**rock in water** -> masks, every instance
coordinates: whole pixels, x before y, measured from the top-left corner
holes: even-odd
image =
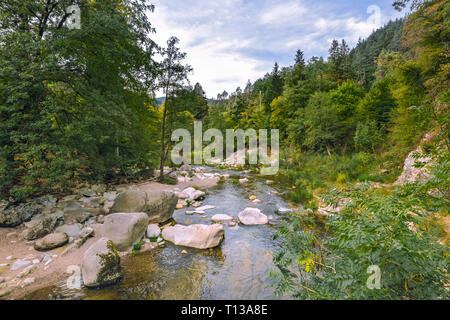
[[[24,222],[28,221],[35,215],[41,212],[41,206],[37,204],[32,202],[28,203],[23,203],[15,206],[10,204],[4,201],[0,205],[0,227],[14,227],[19,225]]]
[[[277,211],[278,213],[283,214],[292,213],[293,211],[292,209],[281,207],[283,208],[279,208]]]
[[[177,245],[195,248],[200,249],[205,249],[217,247],[222,241],[224,237],[224,229],[222,225],[218,224],[212,225],[192,225],[188,226],[176,225],[172,227],[168,227],[163,229],[162,236],[164,240],[169,241]]]
[[[246,225],[258,225],[267,224],[268,222],[268,217],[262,213],[259,209],[255,208],[246,208],[246,209],[238,214],[239,221],[243,224]]]
[[[147,193],[142,191],[134,190],[128,190],[123,192],[118,195],[114,201],[114,205],[111,207],[110,212],[113,213],[126,213],[145,212],[146,205],[147,201]]]
[[[105,217],[105,221],[103,225],[100,225],[99,232],[102,237],[105,237],[111,240],[119,251],[126,251],[132,248],[134,244],[140,241],[145,234],[149,221],[147,214],[143,213],[115,213]]]
[[[194,189],[194,188],[191,187],[184,190],[183,191],[187,196],[188,194],[189,199],[192,200],[198,200],[204,198],[206,194],[202,191]]]
[[[46,251],[54,249],[62,246],[66,244],[69,240],[69,238],[67,234],[62,232],[58,232],[47,235],[43,238],[39,240],[34,244],[34,248],[39,251]]]
[[[211,219],[213,222],[218,223],[229,223],[233,221],[233,217],[229,216],[230,215],[220,214],[215,214]]]
[[[178,198],[176,194],[171,192],[165,191],[156,191],[152,192],[149,192],[147,202],[146,208],[144,212],[146,212],[149,218],[149,223],[162,223],[167,221],[171,219],[178,202]]]
[[[84,285],[89,288],[92,288],[110,285],[115,283],[122,278],[122,273],[120,263],[120,257],[112,241],[105,238],[101,238],[96,242],[84,253],[82,267],[82,274]]]

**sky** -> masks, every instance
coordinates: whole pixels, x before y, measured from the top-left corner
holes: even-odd
[[[157,33],[151,36],[161,46],[165,46],[167,39],[172,36],[179,37],[181,50],[187,53],[186,63],[190,64],[194,70],[188,77],[192,85],[199,81],[208,97],[215,97],[224,91],[234,92],[238,86],[244,88],[248,80],[253,82],[271,71],[276,61],[282,67],[293,65],[295,53],[298,49],[303,50],[307,60],[313,56],[327,57],[332,39],[345,39],[351,48],[355,46],[359,38],[363,39],[392,19],[403,17],[404,13],[397,12],[392,6],[393,0],[269,0],[151,0],[156,10],[148,16]]]

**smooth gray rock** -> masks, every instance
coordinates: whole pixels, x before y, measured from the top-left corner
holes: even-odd
[[[121,193],[115,198],[114,203],[110,210],[110,213],[126,213],[145,212],[147,200],[147,193],[142,191],[134,190],[128,190]]]
[[[224,229],[222,225],[218,224],[212,225],[192,225],[188,226],[176,225],[172,227],[167,227],[163,229],[162,234],[163,239],[171,242],[177,245],[201,249],[205,249],[217,247],[221,243],[224,238]]]
[[[119,281],[122,277],[122,272],[120,264],[120,257],[112,241],[105,238],[101,238],[87,249],[83,256],[82,269],[82,276],[84,285],[89,288],[93,288],[105,286],[113,284]]]
[[[241,223],[245,225],[258,225],[267,224],[268,222],[268,217],[262,213],[259,209],[255,208],[246,208],[246,209],[238,214],[238,218]]]
[[[68,200],[70,201],[66,201],[64,207],[64,213],[71,214],[80,214],[84,212],[85,212],[85,208],[76,202],[72,200]]]
[[[83,239],[94,235],[94,229],[90,227],[85,227],[87,228],[82,229],[80,234],[79,237]]]
[[[39,251],[46,251],[54,249],[62,246],[68,243],[69,239],[68,235],[65,233],[61,232],[57,232],[48,235],[41,239],[40,239],[34,244],[34,248]]]
[[[13,271],[21,269],[32,265],[33,263],[31,261],[23,260],[18,260],[14,262],[11,267],[11,271]]]
[[[161,233],[161,229],[160,229],[158,224],[150,224],[147,228],[146,234],[147,238],[152,238],[159,237]]]
[[[234,218],[228,215],[222,214],[215,214],[211,219],[213,222],[218,223],[229,223],[233,221],[234,219]]]
[[[204,198],[206,194],[202,191],[194,189],[194,188],[191,187],[184,190],[183,189],[183,193],[187,194],[190,200],[198,200]]]
[[[55,229],[55,232],[60,232],[65,233],[70,237],[76,238],[80,235],[81,231],[81,225],[77,224],[69,225],[66,224],[61,226]]]
[[[145,234],[149,221],[147,214],[143,213],[115,213],[105,217],[105,222],[100,228],[96,229],[94,227],[95,233],[98,230],[100,236],[105,237],[113,241],[114,244],[119,251],[126,251],[132,248],[134,244],[135,244],[141,240]]]
[[[144,212],[146,212],[149,218],[149,223],[162,223],[167,221],[171,219],[173,215],[175,209],[178,202],[178,198],[176,194],[171,192],[163,191],[148,192],[147,204]]]

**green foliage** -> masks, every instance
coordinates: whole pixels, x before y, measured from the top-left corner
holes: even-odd
[[[378,129],[377,122],[373,120],[367,120],[363,123],[358,123],[354,139],[355,147],[358,151],[368,151],[375,152],[376,147],[383,141],[383,136],[381,130]]]
[[[346,193],[333,192],[328,199],[329,204],[335,204],[341,198],[353,199],[336,215],[328,218],[326,235],[307,229],[302,218],[294,216],[290,223],[280,230],[277,236],[283,239],[282,249],[275,255],[274,261],[280,272],[273,272],[272,277],[277,280],[277,293],[291,293],[295,298],[311,299],[448,299],[449,295],[444,286],[448,279],[448,249],[437,243],[436,238],[420,227],[426,216],[418,205],[399,191],[396,195],[389,196],[369,193],[365,185]],[[381,289],[370,290],[366,285],[369,276],[366,271],[374,264],[381,269]],[[444,202],[432,201],[435,205],[448,207],[448,200]],[[410,192],[415,193],[411,188]]]
[[[148,154],[152,145],[152,128],[148,128],[154,115],[149,107],[152,101],[147,97],[147,92],[155,75],[155,68],[152,53],[154,45],[147,35],[153,31],[145,13],[154,8],[144,3],[131,3],[127,1],[99,1],[93,2],[81,1],[83,28],[70,30],[63,25],[67,17],[64,11],[70,1],[46,2],[25,1],[21,2],[7,0],[2,2],[0,23],[2,27],[0,54],[0,158],[5,167],[1,170],[0,187],[3,196],[13,196],[17,201],[42,190],[61,191],[84,180],[100,180],[125,171],[128,167],[141,168],[149,165]],[[39,23],[38,16],[44,17]]]
[[[361,119],[372,119],[377,121],[377,123],[388,123],[390,118],[390,111],[396,107],[395,101],[389,89],[389,85],[387,80],[383,80],[374,83],[371,88],[367,95],[366,95],[358,106]]]
[[[355,48],[350,53],[352,67],[355,72],[357,82],[365,88],[369,89],[375,80],[375,74],[377,67],[377,59],[383,50],[391,52],[404,52],[401,41],[401,36],[404,22],[401,18],[396,20],[388,22],[385,26],[375,31],[366,39],[360,40]]]
[[[151,237],[149,238],[150,242],[155,243],[157,242],[158,238],[156,235],[155,237]]]
[[[142,248],[142,246],[146,243],[143,241],[141,241],[133,245],[132,252],[132,256],[136,256],[138,253]]]

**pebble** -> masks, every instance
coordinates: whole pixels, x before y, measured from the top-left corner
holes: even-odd
[[[39,259],[35,259],[33,260],[32,261],[33,264],[37,264],[41,261]]]
[[[13,256],[10,256],[6,257],[6,260],[12,260],[13,258]]]
[[[26,280],[25,278],[21,284],[22,289],[23,287],[33,284],[35,282],[35,278],[26,278]]]
[[[14,262],[11,267],[11,271],[13,271],[28,267],[28,266],[32,265],[32,262],[30,261],[22,260],[18,260]]]
[[[188,252],[185,250],[184,249],[181,253],[183,254],[187,254]]]
[[[46,266],[52,262],[53,260],[51,258],[45,262],[45,264]]]
[[[42,253],[41,259],[42,257],[42,262],[46,264],[49,260],[52,260],[50,255],[45,253],[43,255]]]

